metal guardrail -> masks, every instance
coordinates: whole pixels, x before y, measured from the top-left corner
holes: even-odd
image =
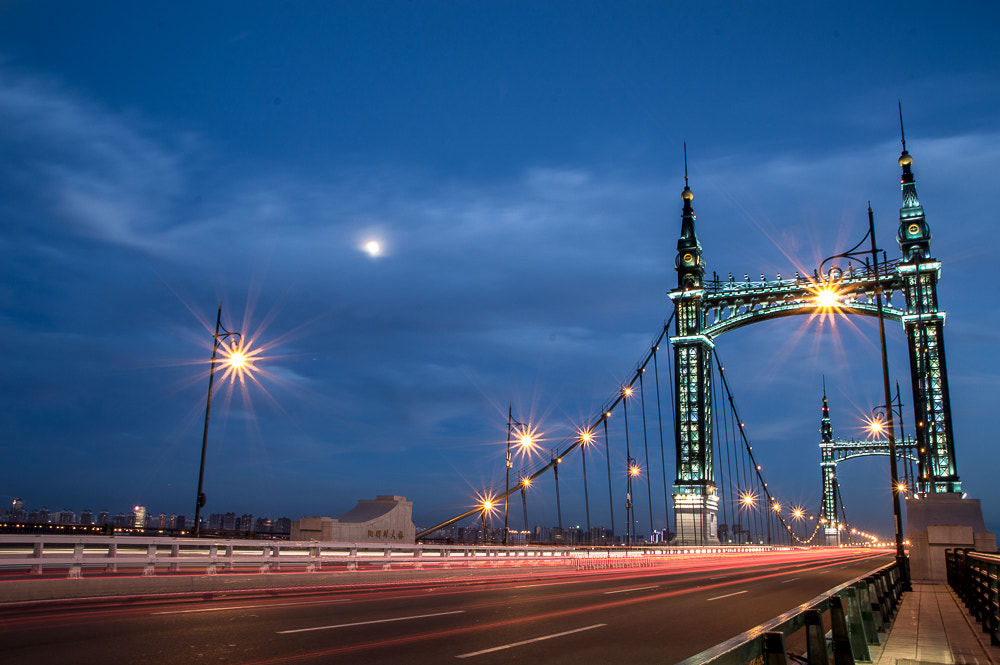
[[[329,570],[389,569],[406,567],[411,569],[519,565],[572,565],[581,570],[646,565],[657,559],[682,555],[731,554],[753,554],[768,550],[787,550],[787,547],[702,547],[582,548],[525,546],[514,547],[462,544],[449,545],[431,544],[410,545],[367,543],[341,543],[302,541],[260,541],[122,536],[0,535],[0,571],[37,574],[66,571],[69,578],[79,578],[87,571],[94,573],[122,573],[139,570],[146,577],[158,572],[204,574],[232,571],[268,573],[283,570],[310,572]]]
[[[871,647],[880,645],[879,634],[887,631],[891,617],[895,614],[902,596],[902,581],[898,564],[894,562],[874,572],[843,584],[780,616],[710,649],[682,661],[679,665],[786,665],[789,661],[785,639],[801,630],[805,630],[806,652],[803,657],[794,657],[794,661],[817,665],[852,665],[859,661],[871,661]],[[830,625],[829,634],[824,629],[824,625]]]
[[[989,633],[992,646],[1000,646],[1000,590],[997,583],[1000,578],[1000,555],[975,552],[973,549],[958,548],[945,551],[948,584],[960,598],[970,613],[983,626],[983,632]]]

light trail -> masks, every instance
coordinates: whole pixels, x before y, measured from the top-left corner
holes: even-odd
[[[162,611],[149,613],[153,615],[163,615],[193,613],[223,611],[230,611],[246,609],[267,609],[279,607],[296,606],[302,606],[328,604],[348,602],[349,598],[323,601],[301,602],[273,603],[266,603],[229,607],[199,608],[193,609]]]
[[[383,639],[376,644],[362,643],[281,656],[255,661],[250,661],[245,665],[269,665],[310,660],[318,658],[367,650],[373,648],[382,648],[412,644],[435,639],[443,639],[476,632],[505,629],[517,625],[559,619],[584,613],[608,611],[641,603],[647,603],[698,592],[782,576],[788,572],[777,572],[749,578],[718,583],[712,585],[665,591],[653,594],[630,597],[612,601],[576,606],[565,609],[526,616],[420,634]],[[471,606],[467,610],[501,607],[510,608],[512,603],[510,598],[498,601]],[[850,556],[846,551],[843,556],[858,562],[885,555],[884,551],[865,550],[863,556]],[[581,595],[585,592],[575,593],[546,597],[546,602]],[[842,559],[816,566],[815,570],[842,564]],[[815,557],[820,559],[824,556],[829,556],[829,552],[821,552]],[[480,593],[481,589],[468,591]],[[645,572],[649,577],[649,568]],[[527,600],[521,602],[536,602]]]
[[[604,595],[609,595],[628,592],[645,590],[659,588],[660,585],[650,585],[652,586],[639,587],[635,588],[615,590],[604,592]]]

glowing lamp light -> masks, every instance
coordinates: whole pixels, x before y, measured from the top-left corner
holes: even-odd
[[[818,306],[825,308],[834,308],[840,306],[840,304],[836,290],[830,287],[822,287],[816,291],[815,301]]]
[[[237,348],[229,355],[227,361],[229,365],[236,369],[241,369],[245,366],[247,359],[245,354],[241,348]]]
[[[640,474],[640,470],[638,466],[637,465],[633,465],[629,468],[629,472],[631,476],[637,476]]]
[[[633,388],[632,390],[631,386],[627,386],[622,390],[622,394],[626,397],[631,397],[633,393]]]

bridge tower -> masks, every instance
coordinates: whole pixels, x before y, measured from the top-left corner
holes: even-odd
[[[836,546],[840,545],[837,510],[837,490],[835,446],[827,396],[824,383],[821,426],[821,467],[823,486],[821,519],[825,522],[824,533],[824,545],[829,546]]]
[[[897,266],[907,307],[902,320],[908,341],[918,454],[918,491],[922,493],[961,493],[961,485],[957,472],[952,431],[951,413],[943,338],[944,314],[938,307],[937,286],[942,263],[932,258],[930,248],[931,232],[918,199],[912,170],[913,158],[906,150],[905,133],[902,138],[903,149],[898,161],[902,169],[901,185],[902,197],[897,238],[902,254],[902,261]]]
[[[669,295],[675,306],[675,335],[670,338],[674,350],[675,368],[675,408],[676,478],[673,489],[675,516],[676,544],[719,544],[717,519],[718,505],[714,475],[712,426],[711,365],[714,344],[704,332],[704,310],[701,300],[705,293],[704,285],[705,265],[695,227],[695,216],[692,205],[693,193],[689,187],[685,172],[685,187],[682,193],[683,205],[681,232],[677,245],[675,265],[678,275],[678,285]]]

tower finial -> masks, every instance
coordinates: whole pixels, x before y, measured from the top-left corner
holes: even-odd
[[[686,144],[686,140],[683,144],[684,154],[685,179],[685,187],[688,188],[688,167],[687,163]]]
[[[906,152],[905,139],[905,134],[904,130],[902,113],[901,108],[901,102],[902,101],[898,100],[899,113],[901,136],[901,140],[904,154]]]

